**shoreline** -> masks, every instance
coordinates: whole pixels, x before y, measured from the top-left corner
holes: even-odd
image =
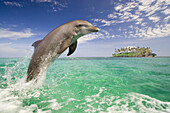
[[[128,56],[124,57],[126,56],[122,57],[123,56],[118,57],[108,56],[106,57],[60,57],[57,59],[72,59],[81,58],[79,59],[83,58],[81,59],[86,58],[98,58],[96,59],[103,58],[170,58],[170,56],[163,56],[149,57],[126,57]],[[16,58],[17,59],[21,59],[26,57],[0,57],[0,59],[15,59]],[[32,58],[27,58],[30,59]]]

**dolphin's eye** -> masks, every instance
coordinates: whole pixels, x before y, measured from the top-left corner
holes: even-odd
[[[82,27],[83,25],[82,24],[78,24],[77,27]]]

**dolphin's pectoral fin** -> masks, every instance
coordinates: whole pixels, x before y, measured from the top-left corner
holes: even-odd
[[[61,54],[63,52],[69,47],[73,36],[71,36],[71,37],[67,39],[64,41],[63,42],[61,45],[60,49],[57,54]]]
[[[76,49],[77,45],[77,41],[75,42],[69,46],[69,53],[66,55],[68,56],[72,54]]]
[[[39,40],[35,42],[31,45],[35,47],[33,48],[36,49],[36,48],[42,41],[43,40]]]

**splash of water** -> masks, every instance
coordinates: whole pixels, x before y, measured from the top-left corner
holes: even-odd
[[[42,85],[45,75],[46,77],[45,73],[42,74],[44,75],[39,77],[39,81],[36,83],[33,81],[26,83],[27,69],[28,64],[29,60],[28,56],[30,56],[31,51],[26,52],[29,53],[23,58],[25,59],[20,59],[20,61],[19,61],[12,66],[10,67],[6,67],[8,66],[3,67],[5,70],[5,75],[2,77],[6,79],[7,80],[2,83],[7,85],[7,87],[0,89],[0,112],[7,113],[12,113],[20,111],[23,112],[25,108],[22,107],[22,100],[26,98],[37,97],[40,95],[40,90],[39,92],[38,88],[40,89]],[[32,105],[28,107],[27,108],[27,112],[30,111],[32,111],[36,106],[37,105]],[[7,63],[6,65],[8,65]]]

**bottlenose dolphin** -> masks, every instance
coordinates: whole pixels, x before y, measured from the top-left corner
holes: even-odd
[[[77,39],[84,35],[88,34],[92,32],[98,32],[99,30],[99,28],[95,27],[90,23],[86,21],[82,20],[76,20],[64,24],[56,28],[44,37],[44,39],[36,41],[31,45],[34,46],[34,53],[33,53],[31,61],[30,61],[27,73],[27,79],[26,81],[28,82],[32,80],[37,80],[38,76],[41,76],[47,69],[51,63],[55,61],[57,57],[59,57],[68,47],[69,49],[68,56],[72,54],[75,50],[77,45]]]

